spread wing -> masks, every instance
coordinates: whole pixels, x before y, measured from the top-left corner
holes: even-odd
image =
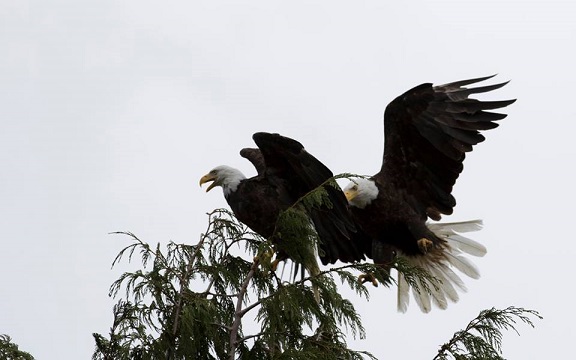
[[[303,146],[297,141],[280,135],[260,132],[253,135],[254,140],[260,149],[265,165],[265,175],[270,179],[277,177],[282,178],[290,189],[287,189],[296,201],[327,181],[334,175],[326,166],[305,150]],[[363,247],[368,247],[369,239],[359,234],[349,212],[346,198],[336,183],[324,186],[331,204],[307,209],[308,213],[314,224],[320,239],[320,258],[324,264],[338,260],[349,262],[363,259],[366,251]]]
[[[374,178],[378,182],[392,188],[397,193],[424,219],[428,217],[438,221],[442,214],[451,214],[456,202],[451,193],[456,180],[463,169],[463,163],[466,152],[472,151],[473,146],[485,140],[480,131],[492,129],[499,125],[494,121],[503,119],[508,115],[489,111],[505,107],[511,104],[516,100],[492,101],[480,101],[468,97],[473,94],[489,92],[503,87],[507,82],[493,85],[467,88],[463,87],[491,78],[491,76],[460,81],[438,86],[430,84],[422,84],[408,91],[391,102],[385,110],[384,121],[385,142],[382,169]]]
[[[260,150],[255,148],[243,148],[240,152],[241,156],[247,159],[253,164],[257,171],[257,175],[263,175],[265,171],[266,167],[265,161],[263,156]]]

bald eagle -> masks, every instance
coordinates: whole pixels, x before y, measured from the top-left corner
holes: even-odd
[[[430,312],[432,303],[445,310],[448,300],[455,302],[459,299],[458,290],[465,291],[464,283],[453,269],[457,270],[472,278],[479,278],[479,271],[464,255],[482,256],[487,252],[484,246],[459,234],[481,229],[481,221],[477,220],[458,223],[427,223],[428,219],[440,220],[442,215],[452,214],[456,201],[451,193],[456,180],[462,171],[465,153],[472,151],[473,146],[485,140],[479,131],[493,129],[499,125],[493,121],[502,120],[508,115],[489,111],[511,105],[516,100],[492,101],[481,101],[469,98],[471,94],[485,93],[503,87],[507,82],[492,85],[466,88],[465,86],[489,79],[490,76],[436,86],[426,83],[413,88],[395,99],[386,107],[384,118],[384,154],[380,171],[371,177],[356,179],[343,188],[355,220],[372,239],[372,256],[375,263],[385,266],[390,257],[390,250],[403,256],[411,263],[424,269],[441,282],[436,287],[428,283],[431,294],[423,290],[411,289],[415,299],[422,312]],[[409,285],[403,275],[399,273],[398,286],[398,311],[406,312],[409,301]]]
[[[281,212],[293,206],[301,198],[313,190],[322,185],[330,202],[320,206],[299,206],[307,215],[318,237],[318,254],[323,264],[333,263],[339,260],[345,262],[353,262],[365,259],[364,254],[370,251],[370,238],[358,230],[352,218],[347,200],[339,187],[327,183],[333,176],[332,172],[318,160],[304,149],[298,141],[276,134],[260,132],[252,136],[259,149],[247,148],[241,150],[240,155],[250,160],[257,170],[257,176],[248,178],[237,169],[227,166],[218,166],[200,179],[200,185],[211,182],[206,191],[210,191],[214,187],[221,186],[226,200],[237,218],[261,236],[271,240],[279,251],[277,259],[283,260],[287,256],[282,250],[282,235],[276,233],[277,220]],[[317,274],[319,270],[317,262],[310,264],[304,264],[311,275]],[[315,251],[312,244],[308,251]]]

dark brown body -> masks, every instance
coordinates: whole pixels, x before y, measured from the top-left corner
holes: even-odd
[[[379,190],[378,196],[373,202],[362,209],[354,207],[351,208],[355,220],[365,232],[371,236],[374,242],[387,244],[393,247],[385,247],[375,251],[373,246],[373,258],[376,264],[384,263],[393,256],[388,253],[396,249],[401,250],[405,255],[412,256],[422,255],[426,254],[416,245],[418,240],[424,238],[428,239],[436,245],[440,246],[443,241],[435,236],[427,227],[425,221],[414,210],[408,203],[397,197],[393,191],[380,184],[376,183]],[[386,214],[385,218],[382,214]]]
[[[297,205],[299,209],[305,211],[314,227],[319,239],[318,247],[320,259],[325,264],[338,261],[351,262],[363,260],[370,252],[371,239],[364,234],[354,223],[346,198],[340,189],[326,183],[334,176],[331,171],[312,155],[307,152],[299,142],[277,134],[257,133],[252,137],[260,149],[243,149],[240,154],[250,160],[257,169],[258,175],[240,182],[236,190],[227,194],[226,199],[237,218],[263,237],[273,240],[281,247],[282,238],[277,238],[276,229],[277,219],[281,212],[291,207],[303,197],[320,186],[324,187],[329,203],[305,206],[301,202]]]

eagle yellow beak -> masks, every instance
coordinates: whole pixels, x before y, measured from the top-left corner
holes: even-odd
[[[200,180],[199,183],[200,187],[205,183],[212,181],[214,182],[210,184],[206,190],[206,192],[210,191],[210,190],[218,185],[215,181],[217,178],[217,176],[209,173],[209,174],[204,175]]]
[[[351,190],[348,190],[344,191],[345,196],[349,203],[350,202],[356,197],[357,194],[357,191]]]

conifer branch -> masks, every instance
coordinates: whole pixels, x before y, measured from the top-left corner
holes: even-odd
[[[502,330],[513,330],[519,335],[515,326],[518,320],[533,327],[535,326],[529,316],[533,316],[541,320],[542,318],[537,311],[520,308],[511,306],[503,310],[499,310],[494,308],[482,311],[479,315],[468,324],[465,329],[455,333],[451,340],[441,346],[437,354],[432,360],[448,360],[450,355],[455,359],[467,358],[493,360],[500,360],[504,359],[501,355]]]
[[[367,352],[351,350],[346,344],[347,332],[364,339],[365,331],[352,301],[342,297],[334,279],[339,279],[362,297],[369,298],[368,288],[359,282],[352,270],[372,273],[383,283],[376,265],[365,263],[348,264],[326,268],[315,275],[301,276],[297,281],[295,273],[287,280],[276,272],[271,272],[263,256],[252,258],[272,248],[271,242],[260,237],[238,222],[230,211],[218,208],[208,215],[211,223],[196,245],[169,243],[164,254],[159,246],[152,247],[129,232],[121,233],[131,237],[132,243],[121,251],[114,261],[113,265],[119,262],[123,254],[129,254],[129,261],[135,252],[139,252],[144,269],[123,273],[111,287],[110,295],[115,296],[122,289],[126,289],[126,300],[120,299],[113,310],[114,321],[108,338],[95,333],[96,350],[93,356],[94,360],[175,359],[201,358],[233,360],[237,358],[270,360],[274,358],[307,359],[376,359]],[[500,350],[499,330],[513,328],[516,319],[533,325],[527,315],[540,316],[529,310],[509,308],[500,312],[493,309],[480,316],[441,348],[434,360],[447,360],[449,356],[459,359],[472,359],[471,355],[461,355],[466,351],[483,359],[502,359],[491,355],[488,348]],[[295,250],[311,241],[308,220],[297,214],[285,218],[289,223],[281,226],[283,238]],[[261,328],[253,334],[242,334],[247,312],[254,313],[255,308],[257,312],[255,319]],[[399,259],[391,266],[416,279],[425,275],[407,266]],[[319,193],[303,206],[314,206],[326,199]],[[234,246],[244,247],[244,254],[235,257]],[[314,287],[320,289],[320,302],[314,296]]]
[[[209,292],[203,291],[205,292],[199,293],[203,296],[223,297],[228,298],[235,298],[239,296],[239,294],[238,293],[230,294],[224,294]]]
[[[177,297],[177,303],[175,308],[173,321],[172,332],[172,339],[176,338],[178,331],[180,317],[182,309],[184,295],[184,291],[188,288],[190,276],[193,271],[195,260],[202,248],[207,236],[206,234],[202,234],[200,239],[187,265],[183,276],[179,277],[180,283],[180,288]],[[168,360],[170,360],[172,355],[172,347],[167,349],[166,358]],[[206,231],[208,233],[210,225]]]
[[[33,356],[27,352],[20,350],[18,345],[12,342],[11,337],[5,334],[0,334],[0,359],[13,360],[34,360]]]
[[[241,310],[239,314],[241,319],[246,313],[247,313],[253,309],[261,304],[262,302],[263,301],[268,299],[274,297],[274,294],[272,294],[264,298],[262,298],[256,301],[250,305]]]
[[[241,324],[241,319],[243,315],[242,310],[242,304],[244,300],[244,297],[248,289],[248,286],[254,275],[258,267],[259,261],[256,257],[253,262],[249,272],[246,277],[239,292],[236,304],[236,309],[233,322],[230,333],[230,341],[229,360],[234,360],[235,355],[237,347],[238,341],[237,342],[239,328]]]
[[[260,333],[249,335],[241,338],[237,340],[239,344],[250,339],[260,337],[264,335],[265,334],[264,332],[260,332]]]

